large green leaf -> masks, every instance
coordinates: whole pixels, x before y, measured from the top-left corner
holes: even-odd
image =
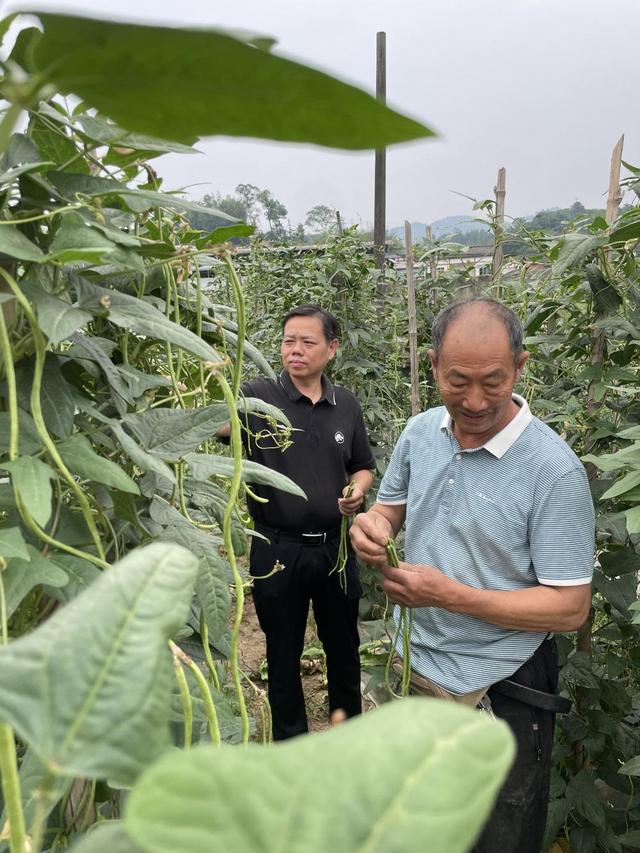
[[[127,409],[127,403],[134,403],[134,398],[129,391],[129,386],[123,379],[121,373],[102,346],[103,340],[83,333],[74,333],[72,337],[75,346],[66,352],[67,355],[77,359],[80,356],[84,358],[85,354],[90,360],[95,362],[102,370],[113,394],[112,399],[121,416]],[[76,349],[78,347],[84,352],[78,353]]]
[[[29,299],[35,306],[40,327],[53,345],[57,344],[88,324],[93,318],[92,314],[73,306],[68,302],[52,295],[34,281],[22,282],[22,289]]]
[[[553,276],[557,277],[572,267],[579,267],[593,251],[606,243],[606,237],[602,235],[590,235],[578,233],[569,233],[561,238],[559,251],[552,267]]]
[[[229,421],[229,412],[225,403],[217,403],[201,408],[188,410],[154,409],[141,413],[126,415],[123,420],[140,441],[145,449],[156,453],[167,461],[175,461],[197,448],[204,442],[215,435],[216,431]]]
[[[230,579],[230,568],[228,563],[214,551],[201,558],[196,585],[196,593],[204,614],[209,634],[209,640],[224,656],[229,656],[230,646],[229,617],[231,608]]]
[[[242,479],[245,481],[269,486],[307,499],[304,491],[295,483],[284,475],[277,471],[255,462],[245,460],[242,464]],[[233,477],[234,460],[228,457],[194,453],[187,456],[186,460],[189,464],[192,476],[196,479],[205,480],[212,476]]]
[[[64,572],[67,578],[67,583],[63,586],[50,585],[44,580],[43,584],[47,594],[61,603],[66,604],[83,592],[100,576],[101,572],[94,564],[73,555],[61,553],[57,553],[47,559]]]
[[[0,224],[0,253],[16,259],[41,263],[46,260],[46,256],[38,246],[32,242],[14,225]]]
[[[26,560],[30,560],[30,555],[19,527],[10,527],[0,529],[0,555],[6,559],[17,558]]]
[[[189,213],[196,213],[208,220],[212,228],[238,222],[236,218],[216,209],[197,204],[179,196],[155,191],[130,188],[123,183],[107,178],[50,171],[46,176],[56,188],[69,200],[76,200],[78,195],[94,197],[119,197],[130,210],[140,213],[158,207]]]
[[[628,473],[607,490],[600,498],[604,500],[609,499],[623,495],[630,491],[640,484],[640,471],[636,470]]]
[[[30,454],[37,453],[42,446],[42,441],[37,431],[34,423],[31,417],[23,409],[19,409],[18,414],[19,436],[19,454]],[[5,453],[8,451],[10,442],[10,416],[8,412],[0,412],[0,453]]]
[[[452,703],[416,698],[392,703],[326,732],[265,747],[253,743],[242,749],[202,747],[187,753],[169,753],[141,777],[125,807],[125,829],[146,852],[169,853],[179,850],[201,853],[224,849],[225,853],[254,853],[272,850],[324,853],[328,850],[397,853],[426,848],[432,853],[464,853],[469,850],[483,823],[514,754],[513,739],[506,724]]]
[[[175,476],[172,470],[158,457],[142,449],[126,432],[120,424],[114,423],[111,427],[122,448],[137,467],[144,471],[153,472],[173,483],[175,482]]]
[[[71,853],[144,853],[141,848],[132,841],[126,833],[121,821],[110,820],[99,824],[91,828],[89,832],[82,836],[79,842],[71,848]]]
[[[143,395],[146,391],[157,388],[164,388],[171,387],[171,380],[169,376],[162,374],[148,374],[136,368],[129,364],[118,364],[117,370],[128,385],[131,395],[134,399]]]
[[[630,535],[635,535],[640,534],[640,504],[626,511],[625,514],[627,529]]]
[[[135,494],[139,494],[139,489],[136,484],[119,465],[97,454],[87,437],[83,435],[77,435],[57,445],[58,450],[64,462],[71,471],[82,478]]]
[[[78,282],[76,286],[80,305],[83,309],[102,315],[107,314],[110,321],[119,326],[141,335],[172,343],[207,361],[218,362],[223,361],[218,353],[193,332],[173,322],[151,305],[136,298],[115,290],[104,288],[85,282]]]
[[[372,149],[433,134],[428,128],[387,108],[370,95],[321,72],[258,49],[227,34],[213,30],[192,30],[141,26],[44,13],[39,13],[45,32],[36,47],[36,65],[62,94],[75,94],[128,130],[181,141],[200,135],[248,136],[311,143],[349,149]]]
[[[60,368],[60,363],[57,356],[49,352],[46,357],[41,386],[41,402],[42,412],[47,428],[57,436],[61,438],[67,438],[72,431],[75,408],[74,398],[70,387],[62,375]],[[19,400],[22,408],[30,410],[30,397],[33,381],[34,358],[22,360],[16,367],[16,379]]]
[[[51,515],[52,505],[52,490],[51,481],[56,479],[56,474],[50,466],[38,458],[30,456],[22,456],[10,462],[2,463],[2,467],[10,472],[15,487],[22,501],[33,518],[41,527],[45,527]]]
[[[7,616],[10,617],[28,593],[37,585],[42,584],[57,588],[65,586],[68,580],[67,574],[53,559],[44,556],[32,546],[27,546],[30,557],[29,561],[19,558],[10,560],[6,569],[2,574],[2,579],[5,591],[7,612]]]
[[[172,674],[166,640],[182,625],[187,613],[198,568],[198,560],[178,546],[157,543],[135,551],[105,572],[83,593],[31,633],[0,649],[0,719],[8,721],[54,773],[111,779],[115,784],[126,786],[168,746],[167,703]]]
[[[206,557],[213,553],[217,553],[217,548],[222,542],[221,537],[212,533],[203,531],[197,528],[176,509],[157,495],[155,495],[149,508],[150,517],[160,528],[156,534],[157,540],[173,542],[182,545],[200,557]]]
[[[133,134],[129,133],[107,119],[98,115],[90,115],[85,113],[69,115],[65,112],[61,112],[59,104],[55,107],[43,101],[38,107],[37,114],[45,117],[72,130],[77,134],[105,145],[134,149],[145,154],[153,154],[158,155],[166,153],[193,154],[199,153],[192,144],[186,145],[139,134]],[[197,138],[193,138],[190,143],[195,143]],[[58,157],[57,162],[63,162]]]
[[[93,406],[82,404],[81,408],[91,417],[109,426],[124,451],[137,467],[144,471],[151,471],[168,480],[171,484],[175,484],[175,476],[172,470],[158,457],[143,450],[131,436],[124,429],[121,422],[104,415]]]
[[[77,211],[70,211],[64,215],[52,242],[49,247],[49,259],[65,264],[76,262],[92,264],[113,263],[124,269],[140,272],[144,271],[144,263],[135,253],[126,249],[106,236],[103,229],[92,227]]]

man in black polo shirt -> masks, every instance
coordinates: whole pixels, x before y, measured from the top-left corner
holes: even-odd
[[[249,571],[254,578],[253,597],[260,626],[266,636],[269,698],[272,712],[274,740],[281,740],[307,731],[306,711],[300,676],[300,663],[310,602],[326,656],[330,713],[341,708],[349,717],[361,713],[359,639],[357,627],[358,603],[361,592],[354,555],[350,550],[346,568],[347,588],[344,592],[337,572],[332,572],[338,557],[341,516],[351,516],[361,505],[372,482],[373,459],[359,404],[353,393],[331,384],[323,371],[338,349],[337,322],[332,315],[317,306],[307,305],[290,310],[283,320],[282,359],[284,368],[277,380],[258,379],[242,384],[244,396],[259,398],[280,408],[292,423],[292,445],[283,451],[264,435],[265,421],[255,415],[248,418],[249,432],[242,430],[247,457],[287,475],[303,489],[308,500],[266,486],[254,485],[252,491],[269,502],[248,501],[256,529],[268,540],[253,538]],[[272,573],[277,560],[285,569]],[[349,483],[353,483],[351,497],[345,497]]]

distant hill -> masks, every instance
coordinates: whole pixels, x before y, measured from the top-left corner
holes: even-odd
[[[459,215],[441,218],[431,223],[432,233],[434,238],[440,238],[473,231],[479,231],[488,232],[490,229],[482,223],[475,220],[473,216],[467,215]],[[412,237],[412,241],[416,242],[425,238],[427,224],[420,222],[411,222]],[[390,229],[389,233],[403,241],[404,239],[404,226],[399,226]]]

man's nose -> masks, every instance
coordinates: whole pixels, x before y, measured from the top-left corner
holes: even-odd
[[[484,393],[481,387],[472,387],[468,389],[463,402],[463,406],[471,413],[478,413],[483,411],[486,407],[486,402]]]

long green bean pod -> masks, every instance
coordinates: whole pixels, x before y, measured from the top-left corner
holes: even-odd
[[[347,587],[346,566],[349,554],[348,549],[348,541],[349,517],[343,515],[341,521],[340,540],[337,561],[330,573],[338,572],[340,584],[343,591],[347,593]],[[355,484],[353,480],[348,485],[345,497],[351,497],[354,490]]]
[[[390,649],[385,670],[386,683],[392,694],[397,696],[390,685],[390,673],[398,641],[401,637],[403,650],[402,659],[402,675],[399,696],[403,697],[409,695],[411,671],[411,663],[410,659],[411,641],[412,613],[411,609],[401,605],[397,626]],[[393,538],[389,538],[386,548],[388,564],[395,568],[399,568],[399,560],[396,545]]]

